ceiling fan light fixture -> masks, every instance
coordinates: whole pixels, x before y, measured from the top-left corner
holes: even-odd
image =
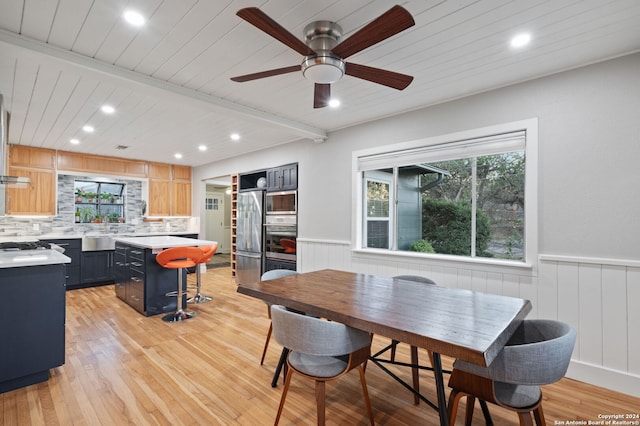
[[[309,57],[304,60],[301,66],[304,77],[312,82],[320,84],[328,84],[338,81],[345,73],[345,63],[340,59],[329,56],[317,56],[315,57]]]

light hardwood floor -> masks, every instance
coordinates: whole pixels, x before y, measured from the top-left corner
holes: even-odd
[[[204,274],[203,293],[214,296],[213,302],[189,307],[198,313],[196,318],[183,323],[164,323],[160,316],[144,317],[117,299],[112,285],[67,292],[66,365],[52,370],[49,381],[0,395],[0,424],[7,426],[48,425],[265,425],[273,423],[282,389],[281,383],[276,389],[269,385],[281,349],[273,340],[263,367],[259,361],[268,325],[265,303],[236,293],[229,268],[216,268]],[[598,420],[598,414],[635,414],[640,412],[640,399],[613,392],[564,378],[560,383],[544,387],[544,408],[548,425],[553,425],[556,420]],[[414,405],[412,395],[369,362],[366,374],[376,422],[380,425],[438,425],[436,413],[425,404]],[[368,424],[357,373],[353,372],[327,386],[327,423],[331,425]],[[313,384],[295,375],[280,424],[315,425],[315,404]],[[514,414],[490,405],[496,426],[518,424]],[[425,371],[421,376],[421,387],[433,397],[433,378]],[[399,345],[399,357],[408,359],[408,345]],[[374,340],[374,349],[382,347],[388,340],[378,336]],[[473,424],[484,424],[477,406]],[[409,371],[397,370],[401,376],[409,378]],[[464,412],[463,403],[459,411],[459,423]],[[426,360],[426,352],[421,352],[421,357]]]

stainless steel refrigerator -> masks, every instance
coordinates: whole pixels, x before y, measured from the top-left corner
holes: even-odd
[[[237,204],[238,208],[236,242],[236,279],[238,284],[253,283],[258,282],[262,273],[263,267],[263,219],[264,191],[249,191],[238,193]]]

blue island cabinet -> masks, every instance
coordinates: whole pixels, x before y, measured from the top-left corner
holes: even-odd
[[[0,268],[0,291],[4,300],[3,307],[0,311],[0,341],[2,345],[0,352],[0,393],[9,391],[48,380],[50,369],[63,365],[65,361],[65,318],[66,312],[65,289],[65,264],[58,264]]]
[[[137,311],[146,316],[151,316],[176,310],[177,300],[175,293],[177,289],[177,270],[163,268],[155,260],[158,250],[149,249],[117,242],[115,248],[114,258],[115,272],[115,288],[116,296]],[[186,286],[186,271],[183,271],[183,282]],[[182,305],[186,307],[186,288]]]
[[[149,316],[175,311],[177,307],[178,269],[163,268],[156,261],[156,254],[167,248],[195,246],[208,246],[217,242],[212,241],[166,235],[164,236],[132,237],[117,237],[115,241],[114,266],[115,286],[115,293],[117,297],[142,314]],[[186,306],[186,270],[182,270],[183,276],[183,301],[182,306]]]

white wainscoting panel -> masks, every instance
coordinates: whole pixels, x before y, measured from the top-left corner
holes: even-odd
[[[636,261],[582,258],[541,254],[537,267],[528,273],[514,272],[506,267],[502,273],[498,268],[487,269],[466,264],[459,266],[454,263],[414,257],[371,255],[352,250],[350,241],[327,241],[298,238],[298,272],[305,272],[328,268],[384,276],[407,274],[428,276],[442,286],[451,287],[529,299],[534,307],[528,318],[558,319],[572,324],[577,329],[577,338],[571,365],[566,376],[640,397],[640,304],[640,264]]]

